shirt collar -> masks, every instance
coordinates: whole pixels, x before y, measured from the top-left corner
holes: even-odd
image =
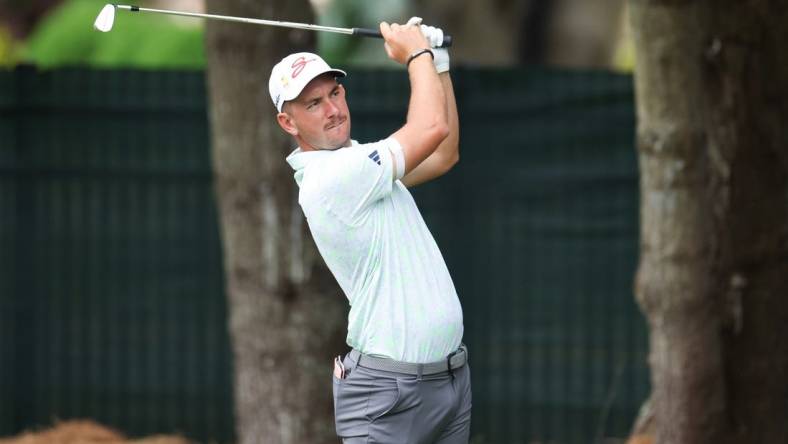
[[[299,147],[296,147],[285,159],[295,172],[294,176],[298,186],[300,186],[304,171],[308,164],[318,159],[345,148],[340,148],[336,150],[326,150],[304,151]],[[351,139],[351,147],[358,145],[357,141]]]

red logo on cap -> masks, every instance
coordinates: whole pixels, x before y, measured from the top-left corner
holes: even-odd
[[[306,66],[306,64],[312,61],[316,60],[315,58],[307,60],[303,55],[295,60],[291,66],[293,70],[291,74],[291,78],[295,78],[303,71]]]

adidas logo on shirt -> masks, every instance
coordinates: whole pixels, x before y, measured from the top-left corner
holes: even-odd
[[[380,157],[377,150],[374,150],[368,157],[371,159],[379,165],[381,165]]]

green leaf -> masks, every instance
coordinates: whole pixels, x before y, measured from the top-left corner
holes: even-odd
[[[106,34],[93,29],[94,20],[105,3],[101,0],[67,0],[42,21],[31,36],[24,57],[27,61],[45,68],[73,65],[108,67],[201,69],[205,67],[205,59],[202,24],[201,20],[177,18],[141,12],[117,11],[113,29]]]

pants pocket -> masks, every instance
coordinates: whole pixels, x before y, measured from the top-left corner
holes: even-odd
[[[367,435],[370,423],[392,409],[397,403],[399,396],[396,379],[383,377],[373,374],[368,370],[356,366],[346,379],[333,378],[335,424],[338,436],[344,437]]]
[[[397,379],[384,378],[375,381],[369,393],[367,409],[365,415],[371,422],[391,412],[397,406],[400,399],[399,380]]]
[[[379,412],[370,423],[368,434],[371,442],[389,444],[411,443],[416,441],[412,438],[418,435],[418,415],[425,414],[417,407],[421,405],[421,400],[418,390],[419,381],[409,378],[401,378],[396,380],[398,397],[386,409]]]

